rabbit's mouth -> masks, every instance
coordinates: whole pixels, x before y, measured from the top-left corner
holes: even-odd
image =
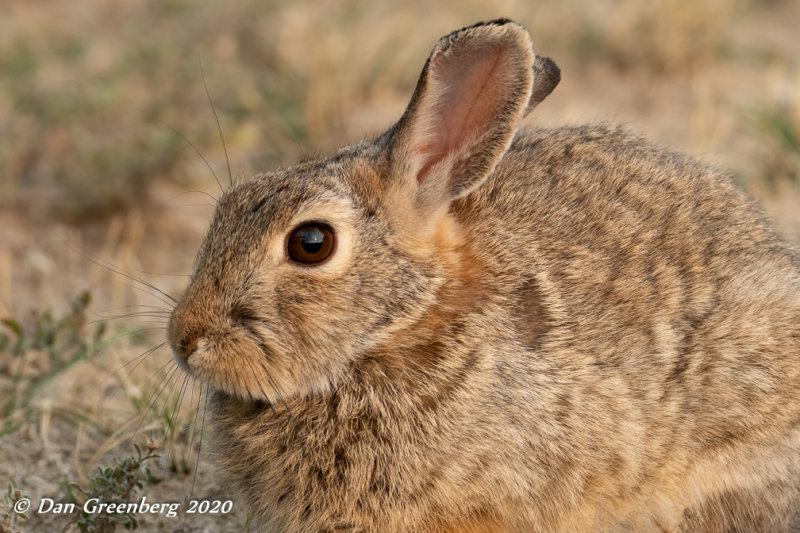
[[[255,357],[249,357],[249,353],[241,353],[236,344],[225,346],[205,338],[201,338],[195,343],[194,348],[187,357],[174,356],[180,368],[189,375],[203,382],[216,391],[247,401],[257,401],[268,402],[267,393],[263,385],[264,380],[260,375],[264,370],[262,365],[253,366],[253,360],[259,360],[257,351]]]

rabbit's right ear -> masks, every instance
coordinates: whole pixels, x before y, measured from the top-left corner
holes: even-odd
[[[458,30],[442,38],[435,46],[422,72],[410,104],[399,122],[387,133],[391,179],[402,179],[403,190],[414,195],[414,204],[426,213],[435,210],[466,194],[481,184],[493,169],[508,147],[531,99],[534,68],[534,56],[528,33],[522,26],[507,20],[499,20]]]

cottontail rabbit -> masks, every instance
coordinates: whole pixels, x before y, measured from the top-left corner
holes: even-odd
[[[364,531],[384,532],[787,531],[800,525],[800,262],[747,198],[723,174],[683,156],[653,146],[616,126],[593,126],[542,131],[516,130],[523,116],[555,87],[560,75],[553,61],[535,57],[525,28],[500,19],[453,32],[436,43],[403,118],[379,138],[341,149],[335,155],[252,178],[224,193],[197,259],[192,279],[170,320],[168,337],[180,366],[213,388],[210,410],[220,467],[267,532]]]

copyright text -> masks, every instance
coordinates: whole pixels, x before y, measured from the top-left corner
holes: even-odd
[[[138,502],[103,502],[96,498],[90,498],[81,505],[73,503],[61,503],[49,498],[45,497],[40,500],[36,513],[41,514],[73,514],[77,511],[92,515],[99,514],[161,514],[167,517],[176,517],[183,504],[179,502],[150,502],[143,496]],[[233,502],[229,500],[221,501],[215,500],[189,500],[186,504],[186,514],[227,514],[233,509]],[[30,499],[22,498],[15,506],[15,512],[25,512],[31,507]]]

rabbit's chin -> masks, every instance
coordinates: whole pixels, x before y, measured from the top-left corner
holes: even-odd
[[[245,409],[253,415],[257,415],[258,413],[272,409],[274,404],[268,400],[260,399],[251,399],[243,398],[235,394],[230,394],[224,391],[212,388],[211,394],[215,403],[238,407],[238,409]]]

